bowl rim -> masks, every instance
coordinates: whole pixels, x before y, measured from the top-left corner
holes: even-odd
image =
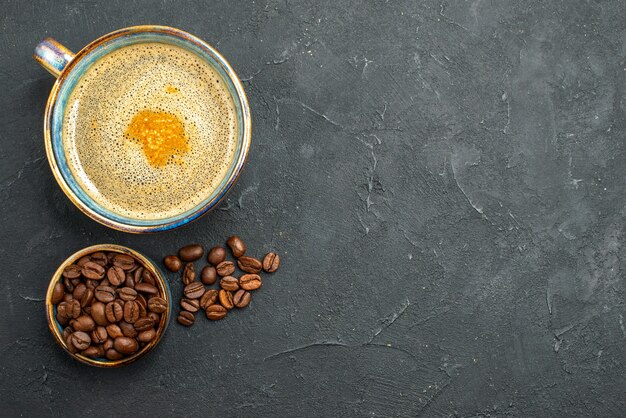
[[[73,358],[85,364],[103,368],[114,368],[123,366],[134,362],[154,349],[164,335],[170,320],[172,307],[169,287],[160,269],[149,259],[140,253],[130,248],[115,244],[98,244],[87,247],[75,252],[63,261],[52,276],[46,294],[45,303],[48,326],[58,345]],[[107,252],[116,252],[129,255],[140,261],[143,267],[148,269],[154,276],[158,287],[166,301],[167,310],[162,314],[156,337],[144,347],[132,355],[118,360],[96,359],[84,356],[79,353],[73,353],[68,349],[67,344],[62,334],[61,326],[55,318],[52,296],[56,283],[62,280],[62,275],[64,268],[86,255],[100,251]]]
[[[63,70],[54,83],[46,104],[44,119],[44,139],[47,158],[54,176],[61,189],[74,205],[90,218],[108,227],[128,233],[154,233],[177,228],[195,220],[216,207],[222,201],[238,180],[248,157],[251,143],[252,121],[248,100],[242,82],[228,62],[218,51],[205,41],[187,32],[173,27],[158,25],[138,25],[115,30],[100,37],[85,46],[78,52]],[[224,186],[215,197],[186,216],[163,222],[156,222],[151,225],[137,225],[130,223],[117,221],[97,212],[79,198],[67,183],[59,167],[54,154],[52,135],[52,120],[59,93],[63,84],[73,69],[84,57],[97,48],[115,39],[133,34],[146,32],[159,33],[169,35],[183,39],[204,49],[206,53],[213,56],[223,68],[234,87],[242,112],[242,141],[240,154],[236,156],[233,170]]]

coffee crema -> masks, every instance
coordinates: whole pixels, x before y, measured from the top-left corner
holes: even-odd
[[[236,109],[231,95],[222,77],[202,58],[178,46],[160,43],[138,43],[109,53],[90,66],[78,81],[68,100],[63,121],[63,144],[68,165],[79,186],[98,204],[110,211],[131,219],[160,220],[175,216],[192,209],[206,200],[226,176],[235,158],[238,136]]]

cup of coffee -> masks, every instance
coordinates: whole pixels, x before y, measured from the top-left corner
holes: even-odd
[[[215,207],[237,180],[248,154],[251,138],[251,116],[243,86],[227,61],[207,43],[181,30],[162,26],[137,26],[114,31],[94,41],[75,54],[51,38],[44,39],[35,49],[34,58],[57,78],[46,106],[44,126],[45,145],[48,159],[54,175],[62,190],[78,208],[93,219],[107,226],[127,232],[138,233],[168,230],[188,223]]]

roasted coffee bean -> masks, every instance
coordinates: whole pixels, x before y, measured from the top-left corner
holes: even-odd
[[[184,268],[182,275],[182,281],[186,286],[195,280],[196,275],[193,263],[187,263]]]
[[[73,328],[70,326],[66,326],[63,330],[63,338],[66,339],[74,332]]]
[[[204,250],[202,246],[198,244],[193,244],[182,247],[178,252],[178,255],[181,260],[186,262],[190,262],[195,261],[201,258],[204,253]]]
[[[142,282],[142,275],[144,271],[144,267],[140,267],[138,268],[132,272],[132,274],[135,284]]]
[[[71,335],[70,339],[72,343],[77,350],[84,350],[91,345],[91,340],[90,336],[86,332],[80,331],[76,331]]]
[[[208,262],[215,266],[225,260],[226,256],[226,251],[223,247],[219,246],[212,247],[208,254],[207,259]]]
[[[113,258],[113,265],[121,268],[126,271],[128,271],[134,268],[135,266],[135,260],[132,256],[125,254],[116,254]]]
[[[73,338],[73,333],[66,338],[65,339],[66,347],[70,353],[76,353],[79,351],[74,345],[72,340]]]
[[[94,320],[98,325],[105,326],[109,323],[106,314],[105,304],[101,302],[97,301],[91,305],[91,315]],[[110,322],[115,322],[114,320]]]
[[[76,263],[79,267],[81,267],[86,263],[90,261],[92,261],[91,260],[90,256],[84,256],[80,258]]]
[[[88,279],[96,280],[100,280],[104,278],[105,274],[105,270],[103,266],[92,261],[85,263],[82,267],[81,271],[83,276]]]
[[[74,285],[71,280],[72,279],[66,278],[64,278],[63,282],[66,292],[68,292],[70,294],[72,293],[74,289]]]
[[[163,298],[156,296],[152,297],[148,300],[148,309],[153,312],[157,313],[161,313],[165,312],[167,308],[167,304],[165,300]]]
[[[134,288],[136,284],[133,273],[126,272],[125,286],[129,287]]]
[[[186,326],[192,326],[195,320],[195,317],[193,313],[186,311],[181,311],[177,319],[180,324]]]
[[[143,308],[147,309],[147,301],[144,295],[140,293],[138,293],[136,299],[135,299]]]
[[[121,300],[126,301],[135,300],[137,297],[137,292],[136,290],[129,287],[124,287],[116,290],[116,292],[118,296]]]
[[[143,318],[147,317],[147,312],[148,314],[146,307],[144,306],[140,303],[136,301],[139,309],[139,318]]]
[[[205,312],[208,319],[213,320],[220,320],[224,318],[227,314],[228,310],[222,306],[218,304],[213,304],[208,307]]]
[[[85,284],[84,283],[80,283],[75,286],[73,293],[72,291],[73,298],[78,300],[80,301],[83,295],[87,288]]]
[[[141,282],[143,283],[138,283],[134,286],[136,291],[146,293],[144,294],[154,295],[158,294],[158,288],[150,284]]]
[[[127,301],[124,305],[124,312],[123,317],[125,322],[132,324],[139,319],[140,315],[140,310],[139,306],[136,301]]]
[[[194,313],[198,311],[200,306],[199,301],[196,299],[190,299],[185,298],[181,299],[180,304],[181,308],[189,312],[190,312]]]
[[[234,273],[235,269],[234,263],[230,261],[223,261],[216,266],[216,270],[218,275],[223,277],[226,276],[232,275]]]
[[[108,278],[110,284],[114,286],[119,286],[123,284],[126,278],[126,274],[125,274],[124,270],[119,267],[115,266],[111,266],[107,271],[107,280]]]
[[[169,256],[164,257],[163,262],[165,266],[169,271],[174,272],[178,272],[182,266],[182,262],[177,256],[173,255],[169,255]]]
[[[62,317],[67,319],[72,317],[71,316],[68,302],[63,301],[57,305],[57,310],[56,308],[57,313],[57,317]]]
[[[106,286],[111,287],[111,285],[107,278],[105,277],[102,281],[101,279],[99,286]]]
[[[59,304],[63,299],[65,292],[63,284],[59,281],[57,281],[53,289],[51,300],[51,304],[55,305]]]
[[[262,285],[262,281],[260,276],[256,274],[247,274],[240,277],[239,282],[240,287],[245,290],[249,291],[259,289]]]
[[[113,302],[108,302],[105,307],[105,312],[106,318],[108,322],[115,323],[120,321],[123,319],[124,313],[123,307],[119,303]]]
[[[107,265],[109,261],[107,256],[105,253],[101,252],[97,252],[90,255],[90,257],[91,261],[96,263],[102,266],[103,267]]]
[[[71,293],[65,293],[64,298],[63,300],[68,303],[72,301],[73,299],[73,297]]]
[[[92,317],[87,315],[82,315],[70,322],[71,325],[74,330],[88,332],[93,330],[97,327]]]
[[[132,338],[126,337],[119,337],[114,340],[114,349],[123,354],[130,354],[135,353],[138,349],[138,344],[136,340]]]
[[[87,306],[82,308],[83,312],[84,313],[88,315],[91,315],[91,306]]]
[[[238,308],[242,308],[246,307],[250,303],[251,297],[251,293],[245,290],[241,289],[240,288],[233,296],[233,304]]]
[[[205,290],[204,286],[199,282],[195,281],[185,286],[184,290],[184,294],[186,298],[191,299],[198,299],[204,294]]]
[[[90,288],[87,288],[80,301],[81,306],[84,310],[91,306],[92,303],[94,299],[94,295],[95,295],[94,289]]]
[[[156,332],[154,329],[150,328],[139,333],[137,337],[138,342],[147,343],[155,339],[156,337]]]
[[[115,338],[123,336],[123,334],[121,328],[116,324],[110,324],[106,326],[106,330],[109,337],[114,339]]]
[[[142,283],[148,284],[154,286],[156,286],[156,281],[150,271],[146,269],[144,269],[141,276],[142,278]]]
[[[237,258],[243,256],[246,250],[246,247],[243,241],[237,236],[231,236],[226,242],[228,246],[229,246],[234,257]]]
[[[127,337],[134,338],[137,336],[137,332],[132,324],[128,323],[124,321],[119,322],[119,326],[122,331],[123,335]]]
[[[68,325],[70,320],[65,316],[59,315],[57,312],[56,318],[57,322],[62,326],[64,327]]]
[[[81,308],[80,303],[78,300],[72,299],[68,304],[68,312],[70,316],[68,317],[75,319],[79,317],[81,312]]]
[[[225,308],[229,310],[233,308],[234,304],[233,303],[233,297],[232,292],[223,289],[219,291],[218,296],[221,305]]]
[[[113,344],[114,340],[113,338],[108,338],[102,345],[105,351],[113,348]]]
[[[226,276],[220,280],[220,287],[225,290],[231,291],[235,291],[239,289],[239,284],[238,279],[232,276]]]
[[[201,297],[200,302],[200,307],[205,311],[208,307],[216,302],[218,298],[218,291],[214,289],[210,289],[205,292],[205,294]]]
[[[73,264],[70,265],[64,268],[62,275],[64,278],[73,279],[78,278],[81,276],[81,272],[82,270],[80,266]]]
[[[261,261],[255,258],[246,256],[243,256],[238,258],[237,262],[239,269],[247,273],[256,274],[260,272],[262,268],[262,264]]]
[[[114,300],[116,296],[116,293],[114,289],[108,286],[102,286],[102,285],[95,288],[95,298],[100,301],[106,303],[110,302]]]
[[[85,282],[87,288],[96,289],[94,288],[100,285],[100,281],[96,280],[86,279]]]
[[[98,347],[99,346],[92,345],[86,349],[81,352],[81,355],[92,358],[95,358],[100,357],[100,351]]]
[[[217,278],[217,273],[215,267],[208,265],[201,270],[201,274],[200,275],[202,283],[203,283],[207,285],[211,285],[215,283]]]
[[[263,268],[266,272],[271,273],[275,272],[278,268],[280,264],[280,259],[279,255],[273,252],[268,252],[265,256],[263,260]]]
[[[82,282],[81,278],[74,278],[69,280],[71,281],[71,282],[74,287],[75,287]]]
[[[99,326],[98,326],[90,333],[91,339],[93,343],[97,344],[101,344],[105,342],[108,337],[108,333],[105,327]]]
[[[119,352],[112,348],[108,350],[106,350],[105,355],[106,358],[113,361],[121,359],[123,356],[123,354]]]
[[[160,321],[160,315],[157,313],[153,312],[149,312],[147,316],[148,318],[152,319],[155,324],[158,324]]]
[[[154,322],[152,319],[148,318],[142,318],[137,320],[134,324],[135,329],[139,332],[141,332],[154,327]]]

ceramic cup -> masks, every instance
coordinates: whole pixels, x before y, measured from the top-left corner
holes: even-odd
[[[100,244],[85,248],[73,254],[62,263],[53,275],[46,294],[46,311],[48,326],[58,344],[71,356],[80,362],[94,366],[108,368],[119,367],[134,362],[152,350],[160,341],[168,325],[172,310],[172,300],[169,287],[163,275],[153,262],[141,254],[127,247],[111,244]],[[62,275],[64,269],[84,256],[98,251],[107,252],[113,252],[131,255],[137,260],[154,276],[156,284],[167,304],[167,310],[161,314],[161,321],[159,325],[156,338],[133,355],[117,360],[109,360],[105,358],[90,358],[77,353],[70,352],[63,337],[63,328],[56,318],[56,308],[52,303],[52,296],[56,283],[64,279]]]
[[[211,46],[194,36],[183,31],[169,27],[151,25],[130,27],[112,32],[94,41],[75,54],[51,38],[44,39],[35,49],[34,58],[53,75],[57,78],[48,100],[45,112],[44,133],[47,157],[56,180],[69,199],[82,211],[93,219],[105,225],[122,231],[134,233],[157,232],[179,227],[197,218],[216,206],[234,184],[238,177],[246,160],[251,140],[251,116],[246,96],[241,82],[227,61]],[[226,175],[211,195],[194,208],[166,219],[152,220],[139,220],[126,217],[106,209],[97,203],[82,189],[74,178],[67,164],[62,142],[62,126],[66,103],[81,76],[90,66],[105,55],[122,47],[143,42],[156,42],[172,44],[185,49],[197,55],[210,65],[219,73],[226,84],[235,105],[239,136],[234,159]]]

